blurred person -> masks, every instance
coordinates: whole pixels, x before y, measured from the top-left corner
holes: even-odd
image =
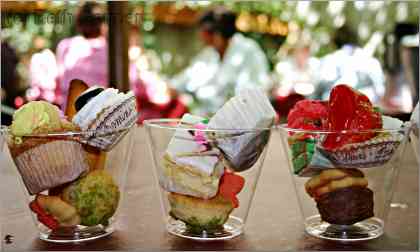
[[[296,42],[287,44],[279,50],[283,51],[286,50],[286,58],[278,62],[275,66],[275,70],[274,74],[277,80],[278,86],[273,88],[272,94],[275,98],[275,107],[280,116],[287,116],[288,112],[294,105],[298,101],[306,97],[310,97],[314,92],[318,83],[318,74],[320,66],[320,59],[311,56],[310,39],[301,35],[298,37]]]
[[[406,113],[410,112],[418,100],[418,75],[419,67],[418,60],[418,46],[419,42],[418,37],[418,25],[409,23],[397,23],[395,26],[393,31],[387,35],[385,55],[386,77],[386,89],[382,106],[385,111],[394,114]]]
[[[320,59],[311,56],[311,51],[309,42],[299,40],[291,49],[287,58],[278,62],[275,67],[275,72],[278,78],[279,86],[279,94],[286,94],[294,92],[307,96],[312,94],[318,82],[318,74],[320,66]]]
[[[129,32],[129,56],[130,62],[135,63],[137,69],[141,70],[148,70],[156,72],[160,72],[162,68],[162,64],[160,59],[156,52],[152,50],[148,50],[143,47],[143,40],[142,35],[140,32],[140,27],[135,25],[131,25]]]
[[[58,88],[57,92],[61,99],[62,109],[66,104],[67,95],[70,81],[75,78],[80,79],[90,85],[97,85],[108,86],[108,81],[107,70],[108,55],[104,15],[104,10],[101,5],[91,2],[87,2],[79,10],[76,17],[76,26],[80,35],[64,39],[57,44],[56,55],[58,70]]]
[[[150,50],[146,50],[142,45],[142,37],[137,26],[132,26],[130,30],[129,45],[129,55],[130,65],[129,72],[130,82],[135,93],[137,101],[137,106],[140,113],[138,121],[140,123],[147,119],[158,118],[180,118],[187,110],[186,106],[182,103],[178,97],[171,92],[167,83],[163,77],[158,74],[161,69],[161,63],[159,58],[155,52]]]
[[[218,108],[222,106],[227,99],[232,96],[240,90],[249,87],[259,87],[268,90],[271,83],[269,76],[269,66],[265,54],[255,41],[237,32],[235,24],[236,20],[236,16],[233,12],[220,8],[216,8],[205,13],[199,20],[200,37],[206,46],[193,60],[189,67],[174,77],[171,81],[171,85],[180,92],[192,94],[197,104],[194,113],[205,115],[214,113]]]
[[[385,88],[385,77],[380,62],[375,58],[361,48],[358,44],[357,36],[348,26],[344,26],[337,30],[334,39],[334,43],[338,49],[334,52],[325,56],[321,59],[320,82],[316,91],[318,98],[327,99],[331,89],[338,84],[346,84],[354,88],[367,95],[373,103],[378,103],[384,94]]]
[[[59,103],[55,94],[57,77],[58,73],[56,60],[55,55],[51,50],[46,47],[47,42],[46,39],[40,36],[36,36],[33,43],[35,51],[30,60],[29,69],[30,88],[26,91],[27,95],[26,96],[28,100],[45,100],[51,103]]]
[[[19,62],[19,58],[14,48],[10,46],[7,41],[1,41],[1,79],[0,90],[1,104],[11,108],[15,108],[15,98],[22,94],[22,90],[20,90],[19,83],[19,77],[17,71],[17,66]],[[12,115],[7,114],[2,111],[1,114],[1,124],[8,125],[12,122]]]

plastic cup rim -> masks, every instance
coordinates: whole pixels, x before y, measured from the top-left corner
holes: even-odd
[[[264,127],[256,128],[216,128],[200,129],[194,128],[194,127],[187,124],[182,125],[182,127],[179,127],[179,122],[180,124],[181,123],[181,119],[174,119],[160,118],[158,119],[152,119],[144,120],[143,124],[147,127],[150,128],[162,129],[167,130],[176,130],[195,131],[219,133],[235,133],[239,132],[244,133],[250,133],[254,132],[269,131],[273,129],[273,127],[263,128]],[[167,125],[170,123],[178,123],[177,125]]]
[[[135,124],[131,126],[117,129],[103,130],[91,130],[77,131],[73,131],[69,130],[69,131],[58,132],[44,133],[40,133],[23,135],[15,136],[18,137],[35,137],[39,138],[44,137],[71,137],[90,136],[88,137],[97,136],[104,136],[127,131],[131,129]],[[3,135],[8,135],[8,134],[12,135],[10,130],[8,126],[2,125],[0,125],[0,134]]]
[[[373,129],[357,130],[359,129],[353,130],[311,130],[301,129],[291,128],[286,125],[288,124],[279,124],[275,126],[273,126],[280,130],[287,132],[295,133],[316,134],[358,134],[379,133],[399,133],[410,130],[410,125],[398,128],[386,129]]]

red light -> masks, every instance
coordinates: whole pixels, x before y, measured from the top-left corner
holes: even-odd
[[[21,97],[19,96],[15,98],[14,103],[16,108],[17,108],[21,107],[24,103],[24,99]]]

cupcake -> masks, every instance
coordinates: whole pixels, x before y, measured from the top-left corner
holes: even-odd
[[[175,193],[168,193],[168,199],[171,207],[170,216],[185,223],[190,232],[199,234],[203,231],[211,232],[223,230],[223,225],[227,220],[233,209],[239,207],[239,202],[236,196],[242,189],[244,185],[244,179],[240,176],[226,171],[222,177],[218,193],[216,196],[210,199],[206,199]]]
[[[35,101],[24,105],[20,109],[15,112],[10,130],[11,134],[9,145],[10,152],[26,187],[30,194],[33,195],[43,191],[74,180],[89,169],[85,153],[81,144],[73,139],[68,139],[64,137],[39,137],[40,134],[56,133],[74,130],[78,130],[76,126],[60,118],[60,114],[57,107],[46,102],[40,101]]]
[[[199,234],[203,231],[214,231],[223,230],[223,225],[227,220],[230,214],[234,208],[231,202],[219,196],[214,197],[211,199],[206,200],[199,198],[189,196],[175,193],[169,193],[168,198],[171,207],[170,216],[175,219],[183,221],[187,226],[187,227],[190,232]]]
[[[308,180],[305,184],[305,191],[316,201],[316,205],[323,221],[325,221],[331,224],[344,225],[351,225],[353,224],[374,216],[374,211],[373,193],[368,187],[368,182],[361,171],[356,169],[343,169],[337,168],[324,170],[319,174]]]
[[[72,122],[80,127],[84,131],[93,131],[83,141],[89,145],[91,145],[105,151],[109,151],[124,135],[127,131],[126,129],[134,125],[137,119],[137,114],[136,103],[134,95],[131,91],[126,94],[120,92],[116,89],[110,88],[105,89],[101,87],[94,86],[85,91],[75,100],[75,107],[77,112],[73,117]],[[113,132],[107,134],[106,132]]]

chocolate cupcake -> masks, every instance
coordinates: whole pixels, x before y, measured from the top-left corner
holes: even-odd
[[[317,207],[321,216],[322,220],[332,224],[343,225],[350,225],[374,216],[373,207],[374,207],[373,200],[373,192],[368,188],[353,186],[355,187],[348,187],[339,189],[322,195],[317,201]]]
[[[374,206],[373,197],[373,193],[368,187],[368,182],[361,171],[356,169],[328,169],[323,171],[318,175],[313,177],[305,183],[305,188],[308,194],[313,198],[314,198],[322,220],[331,224],[342,225],[350,225],[374,216],[373,208]]]

